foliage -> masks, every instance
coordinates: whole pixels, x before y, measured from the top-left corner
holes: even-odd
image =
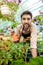
[[[11,47],[9,46],[10,47],[5,47],[5,42],[4,45],[2,41],[0,41],[0,48],[1,46],[0,51],[0,65],[2,64],[7,65],[8,65],[9,60],[11,63],[12,59],[13,61],[12,56],[9,51]],[[6,44],[7,46],[7,43]]]
[[[20,60],[12,61],[11,65],[15,65],[13,64],[18,65],[42,65],[43,63],[43,58],[39,57],[35,57],[37,58],[31,58],[29,62],[28,63],[23,61],[24,60]]]
[[[17,11],[18,7],[18,6],[19,5],[14,2],[7,2],[7,4],[9,7],[10,9],[11,7],[11,10]]]
[[[0,33],[3,32],[2,28],[1,30],[0,28]]]
[[[37,42],[38,52],[43,52],[43,41],[39,41]]]
[[[3,63],[3,64],[8,65],[9,60],[11,62],[13,61],[11,60],[16,60],[23,59],[23,55],[24,57],[23,53],[24,55],[25,51],[24,47],[22,43],[14,43],[10,41],[0,41],[0,48],[1,46],[0,51],[0,65]],[[25,45],[25,47],[28,47],[28,45]]]
[[[19,24],[15,21],[13,21],[11,25],[12,28],[13,26],[13,28],[17,26]]]
[[[11,14],[7,15],[5,13],[3,16],[0,10],[0,17],[2,20],[6,20],[10,21],[8,20],[12,21],[16,12],[18,8],[18,4],[14,2],[0,2],[0,6],[4,5],[4,4],[8,6],[8,7],[11,12]]]
[[[2,18],[2,15],[0,10],[0,18]]]
[[[43,25],[43,20],[42,22],[43,18],[43,14],[41,15],[39,15],[35,17],[39,22],[39,24]]]
[[[43,58],[39,57],[34,58],[30,59],[29,64],[30,65],[42,65],[43,63]]]
[[[8,65],[10,61],[10,63],[11,65],[15,65],[13,64],[18,65],[16,64],[21,65],[19,64],[23,65],[27,64],[25,65],[41,65],[43,62],[42,63],[43,59],[43,58],[39,57],[34,58],[30,59],[29,63],[24,62],[23,57],[26,58],[27,54],[27,51],[29,47],[28,44],[24,44],[21,42],[17,43],[13,43],[13,42],[9,40],[3,41],[0,40],[0,48],[1,46],[0,51],[0,65],[3,64],[4,65]],[[25,57],[24,55],[25,52]],[[38,42],[38,44],[39,44],[39,43]]]
[[[26,65],[26,63],[22,60],[15,60],[17,61],[12,61],[11,65]]]

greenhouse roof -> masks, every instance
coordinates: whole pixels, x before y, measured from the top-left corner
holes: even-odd
[[[22,1],[19,6],[19,8],[16,14],[16,20],[20,22],[20,16],[23,11],[27,10],[32,12],[33,16],[34,17],[40,14],[40,12],[39,11],[43,9],[43,4],[42,0],[22,0]]]

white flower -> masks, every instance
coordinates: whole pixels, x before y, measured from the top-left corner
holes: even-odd
[[[7,5],[2,5],[1,7],[1,11],[2,15],[7,14],[11,14],[11,12]]]

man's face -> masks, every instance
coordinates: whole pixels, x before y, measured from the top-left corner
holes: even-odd
[[[31,16],[29,14],[25,14],[23,15],[21,20],[24,27],[26,30],[31,24],[32,19]]]

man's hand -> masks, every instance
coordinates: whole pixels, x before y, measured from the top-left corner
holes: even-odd
[[[32,57],[36,57],[37,55],[37,53],[36,48],[33,48],[31,49]]]

